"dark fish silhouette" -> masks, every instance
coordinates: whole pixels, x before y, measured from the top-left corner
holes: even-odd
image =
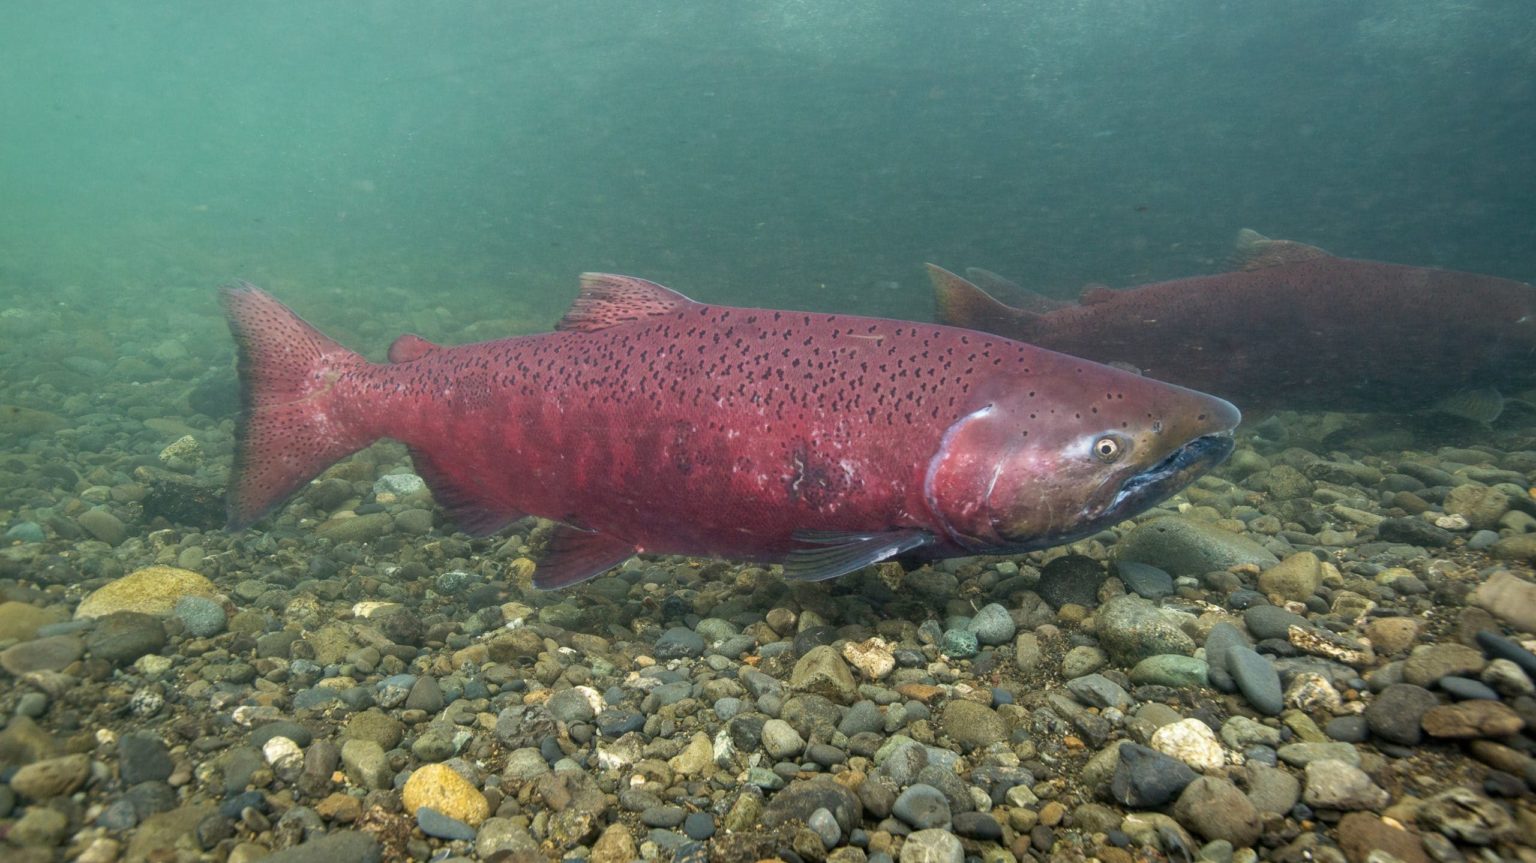
[[[783,563],[796,578],[826,579],[899,554],[925,558],[1022,551],[1071,541],[1143,511],[1226,457],[1240,414],[1221,399],[1009,340],[950,327],[869,318],[705,305],[639,278],[588,274],[576,303],[552,333],[452,347],[402,335],[383,364],[372,364],[312,328],[274,298],[248,285],[225,289],[224,303],[239,349],[245,404],[228,498],[229,525],[242,528],[273,509],[328,465],[384,436],[404,441],[437,499],[466,530],[485,535],[528,513],[561,521],[534,579],[541,587],[560,587],[592,577],[642,550]]]
[[[1238,271],[1151,284],[1124,290],[1090,287],[1076,305],[1053,309],[1044,298],[1021,308],[1004,305],[967,280],[930,264],[940,322],[993,333],[1099,362],[1129,364],[1149,376],[1228,398],[1245,409],[1411,410],[1428,407],[1451,395],[1493,386],[1518,387],[1536,383],[1536,290],[1524,283],[1478,274],[1339,258],[1306,244],[1273,240],[1246,229],[1238,235]]]

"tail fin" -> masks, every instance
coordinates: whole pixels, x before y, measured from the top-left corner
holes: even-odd
[[[366,360],[319,332],[272,296],[245,282],[221,289],[221,297],[238,350],[238,370],[242,391],[243,411],[238,425],[235,456],[227,492],[227,527],[232,530],[245,528],[272,510],[325,468],[372,442],[367,432],[345,421],[334,387],[344,370],[365,365]]]

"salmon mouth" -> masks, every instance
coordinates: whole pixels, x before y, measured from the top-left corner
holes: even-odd
[[[1118,520],[1129,517],[1177,492],[1202,474],[1222,463],[1233,452],[1235,441],[1232,431],[1227,430],[1197,437],[1146,469],[1130,477],[1124,482],[1105,510],[1105,514]]]

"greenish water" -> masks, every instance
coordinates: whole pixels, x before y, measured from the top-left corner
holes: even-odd
[[[213,306],[211,287],[237,275],[274,287],[291,300],[334,295],[351,312],[443,305],[459,318],[500,300],[550,323],[585,269],[648,275],[704,299],[926,317],[922,261],[983,265],[1068,296],[1089,280],[1120,286],[1217,269],[1237,227],[1314,242],[1342,254],[1531,278],[1536,268],[1529,216],[1536,208],[1536,29],[1523,2],[1246,4],[1125,2],[1061,3],[791,2],[641,4],[587,2],[10,4],[0,12],[0,189],[0,297],[7,306],[51,300]]]

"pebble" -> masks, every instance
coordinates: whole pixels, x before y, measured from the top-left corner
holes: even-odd
[[[1415,815],[1420,825],[1429,830],[1435,830],[1454,841],[1481,846],[1487,846],[1509,838],[1515,830],[1514,820],[1498,803],[1468,788],[1453,787],[1427,798],[1418,806]]]
[[[964,849],[959,839],[947,829],[934,828],[918,830],[908,836],[902,846],[899,859],[901,863],[964,863],[965,857]]]
[[[1425,687],[1433,686],[1440,678],[1449,675],[1463,675],[1476,676],[1487,663],[1480,650],[1454,643],[1424,644],[1416,648],[1405,661],[1402,669],[1404,682]]]
[[[1314,595],[1321,584],[1325,573],[1321,559],[1309,552],[1301,552],[1289,556],[1260,573],[1258,581],[1260,590],[1268,594],[1276,595],[1285,600],[1303,601]]]
[[[342,830],[312,838],[298,845],[260,857],[261,863],[339,863],[343,861],[355,861],[359,863],[381,863],[382,850],[377,839],[367,832]]]
[[[1299,779],[1284,769],[1249,761],[1243,769],[1248,798],[1260,813],[1288,814],[1301,798],[1301,784]]]
[[[38,543],[46,541],[46,534],[41,525],[31,521],[22,521],[14,524],[4,532],[3,539],[10,541],[28,543]]]
[[[1357,767],[1360,761],[1359,751],[1351,744],[1338,742],[1301,742],[1283,745],[1276,750],[1279,759],[1293,766],[1304,768],[1313,761],[1324,760],[1338,760]]]
[[[1116,573],[1129,590],[1149,600],[1157,600],[1172,595],[1174,591],[1174,580],[1170,574],[1155,566],[1131,560],[1118,560],[1116,564]]]
[[[74,616],[78,619],[95,618],[126,611],[162,617],[170,616],[178,602],[185,596],[194,595],[216,598],[219,591],[206,577],[191,571],[174,567],[157,565],[143,568],[103,585],[84,598],[77,607]]]
[[[1008,611],[1002,604],[990,603],[981,608],[966,627],[973,633],[980,644],[992,646],[1006,644],[1012,640],[1016,632],[1016,625]]]
[[[1214,731],[1199,719],[1189,718],[1170,723],[1159,728],[1153,733],[1150,742],[1152,748],[1185,764],[1197,771],[1206,772],[1218,770],[1226,763],[1226,754]]]
[[[790,672],[789,685],[792,690],[815,694],[837,703],[848,704],[856,700],[858,695],[857,687],[849,667],[833,647],[826,645],[818,645],[810,650],[796,662]]]
[[[896,799],[892,807],[892,814],[914,829],[944,828],[951,824],[951,808],[947,797],[937,788],[924,784],[913,784],[901,793]]]
[[[426,835],[452,841],[470,841],[476,838],[476,830],[463,821],[450,817],[439,812],[431,806],[423,805],[415,811],[417,825]]]
[[[1080,554],[1067,554],[1053,559],[1043,567],[1035,590],[1047,603],[1058,609],[1068,605],[1091,607],[1098,605],[1098,588],[1106,576],[1101,562]]]
[[[1250,539],[1207,523],[1182,516],[1167,516],[1143,523],[1122,538],[1115,546],[1116,560],[1128,560],[1155,566],[1175,576],[1199,576],[1205,573],[1245,565],[1271,566],[1279,561],[1274,554]]]
[[[343,512],[335,515],[314,527],[315,534],[336,544],[351,543],[371,543],[390,533],[394,526],[392,517],[386,512],[373,512],[351,513]]]
[[[1174,688],[1188,688],[1208,686],[1208,668],[1203,660],[1189,656],[1164,654],[1144,658],[1132,668],[1129,677],[1132,684],[1163,686]]]
[[[843,656],[854,668],[858,669],[866,680],[877,681],[885,679],[896,667],[895,657],[888,645],[883,639],[875,638],[860,642],[846,642],[843,648]]]
[[[1427,710],[1421,718],[1421,724],[1426,734],[1439,739],[1471,739],[1487,737],[1496,738],[1516,734],[1524,728],[1525,722],[1519,714],[1501,702],[1486,700],[1471,700],[1448,705],[1438,705]]]
[[[22,816],[9,826],[6,836],[9,843],[25,847],[46,848],[60,844],[69,831],[69,818],[65,814],[46,807],[29,807]]]
[[[1147,747],[1132,743],[1125,743],[1119,747],[1119,759],[1109,786],[1114,799],[1127,806],[1138,809],[1160,807],[1173,800],[1196,778],[1197,774],[1182,761]]]
[[[188,634],[194,637],[207,638],[215,636],[224,631],[227,621],[225,610],[221,603],[207,596],[189,595],[179,599],[173,609],[174,616],[181,621]]]
[[[1212,686],[1223,692],[1236,692],[1236,685],[1227,669],[1228,655],[1233,648],[1240,646],[1251,646],[1251,642],[1244,633],[1231,623],[1223,621],[1215,624],[1208,633],[1204,645],[1205,655],[1208,666],[1208,676]]]
[[[129,733],[119,738],[117,750],[119,775],[124,783],[132,785],[151,780],[163,780],[169,777],[174,767],[168,747],[156,736],[146,733]]]
[[[1447,675],[1436,681],[1440,689],[1455,698],[1465,700],[1498,700],[1499,694],[1491,686],[1479,680],[1455,675]]]
[[[1279,674],[1272,661],[1244,645],[1235,645],[1226,652],[1226,668],[1236,686],[1252,706],[1263,715],[1278,716],[1284,707],[1284,695]]]
[[[662,634],[655,642],[652,651],[658,659],[673,659],[701,656],[706,646],[702,636],[685,627],[673,627]]]
[[[842,832],[835,818],[830,811],[824,808],[819,808],[813,812],[807,822],[807,826],[816,833],[822,844],[823,848],[831,848],[837,845],[842,836]]]
[[[408,813],[414,813],[421,807],[430,807],[446,817],[463,822],[471,827],[477,827],[490,815],[489,804],[483,793],[454,769],[444,764],[429,764],[416,769],[406,782],[401,792],[403,806]]]
[[[1409,746],[1419,743],[1422,738],[1422,718],[1426,712],[1440,703],[1438,697],[1424,687],[1406,683],[1395,683],[1386,687],[1368,704],[1362,714],[1373,734],[1392,743]]]
[[[95,626],[86,635],[86,650],[93,657],[118,666],[126,666],[145,655],[159,651],[166,644],[167,636],[163,625],[158,617],[148,614],[131,611],[118,611],[96,618]]]
[[[1479,677],[1481,681],[1500,694],[1507,697],[1515,697],[1536,694],[1536,685],[1528,674],[1517,664],[1507,659],[1492,659]]]
[[[1258,840],[1262,827],[1259,813],[1247,796],[1230,781],[1221,777],[1201,776],[1192,781],[1183,791],[1174,805],[1173,813],[1180,823],[1187,826],[1196,834],[1208,840],[1229,842],[1236,847],[1249,847]]]
[[[777,718],[767,720],[763,726],[761,734],[762,744],[765,751],[776,760],[787,760],[800,755],[805,748],[805,741],[797,731],[787,722]]]
[[[1102,647],[1117,661],[1132,665],[1150,656],[1172,654],[1189,655],[1194,652],[1194,642],[1180,627],[1176,621],[1164,614],[1161,608],[1138,596],[1126,595],[1114,598],[1104,604],[1098,613],[1099,635]]]
[[[700,812],[689,813],[684,819],[683,824],[684,834],[695,841],[704,841],[712,837],[716,831],[716,825],[714,816],[708,813]],[[825,812],[825,809],[818,809],[817,812]]]
[[[979,643],[977,635],[972,631],[961,629],[949,629],[943,633],[941,641],[941,651],[945,656],[955,659],[968,659],[976,655],[979,650]]]
[[[1430,863],[1430,859],[1417,835],[1394,821],[1388,821],[1369,813],[1361,812],[1351,812],[1339,820],[1337,831],[1340,846],[1351,861],[1368,859],[1372,853],[1385,854],[1402,863]]]
[[[1369,776],[1357,766],[1333,759],[1317,759],[1309,762],[1305,768],[1303,800],[1308,806],[1324,809],[1351,810],[1376,809],[1387,805],[1391,795],[1374,783]]]
[[[1308,621],[1304,617],[1277,606],[1263,604],[1253,606],[1244,611],[1243,620],[1245,627],[1254,638],[1262,640],[1269,639],[1286,639],[1291,628],[1296,626],[1309,627]]]
[[[1134,699],[1119,685],[1101,674],[1093,673],[1067,680],[1066,688],[1079,700],[1088,705],[1101,708],[1111,707],[1124,711],[1132,709],[1135,705]]]
[[[345,741],[341,747],[341,762],[349,779],[365,788],[378,790],[389,786],[392,776],[386,758],[385,751],[376,741],[353,739]]]
[[[1490,630],[1479,630],[1475,637],[1478,644],[1492,656],[1513,662],[1532,678],[1536,678],[1536,655],[1512,640]]]
[[[687,813],[682,807],[673,805],[657,805],[642,810],[639,814],[639,821],[648,827],[668,829],[680,826],[684,823]]]
[[[946,735],[960,745],[963,752],[981,749],[1005,740],[1007,735],[1007,724],[998,713],[987,705],[967,700],[953,700],[945,704],[940,713],[940,725]]]
[[[105,508],[97,507],[82,513],[76,520],[80,527],[96,539],[111,546],[121,545],[128,536],[127,528],[119,518]]]
[[[90,774],[90,758],[83,753],[33,762],[18,768],[9,781],[9,787],[24,798],[40,801],[71,794],[83,786]]]
[[[15,678],[31,673],[62,670],[80,658],[85,653],[85,644],[79,637],[72,635],[55,635],[22,642],[0,651],[0,667]]]
[[[61,608],[43,608],[28,603],[11,600],[0,603],[0,642],[9,641],[27,641],[38,636],[40,629],[56,623],[64,617]]]
[[[1388,517],[1377,526],[1377,535],[1382,541],[1429,547],[1442,547],[1450,545],[1455,539],[1455,535],[1449,531],[1431,524],[1420,518],[1409,518]]]

